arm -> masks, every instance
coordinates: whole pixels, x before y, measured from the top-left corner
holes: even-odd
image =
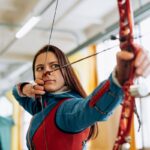
[[[102,97],[98,97],[95,107],[90,107],[90,103],[100,90],[101,88],[105,83],[106,82],[101,83],[92,93],[91,95],[84,99],[74,99],[66,101],[60,106],[56,114],[56,123],[59,128],[65,131],[70,132],[77,132],[81,131],[86,128],[98,121],[103,121],[107,119],[112,113],[115,108],[122,102],[123,96],[123,92],[121,88],[116,85],[112,79],[112,74],[109,79],[110,83],[110,86],[108,90]]]
[[[148,76],[150,72],[150,60],[145,51],[142,50],[137,53],[135,59],[134,56],[131,52],[123,51],[117,53],[117,57],[116,76],[118,84],[112,80],[112,74],[109,79],[110,81],[110,86],[108,91],[104,93],[102,97],[97,97],[96,107],[90,107],[89,105],[93,98],[94,99],[97,94],[101,89],[101,88],[104,83],[100,84],[90,96],[89,96],[84,100],[74,99],[69,101],[65,101],[60,107],[57,112],[56,117],[56,123],[62,130],[72,132],[78,132],[84,129],[98,121],[106,120],[108,117],[116,107],[116,106],[122,102],[123,98],[123,92],[119,85],[123,85],[129,78],[130,68],[131,68],[131,64],[132,62],[135,68],[135,73],[137,77],[140,76]]]
[[[16,85],[13,87],[13,91],[12,91],[15,98],[22,107],[32,115],[33,115],[40,111],[41,109],[41,105],[39,101],[37,101],[33,98],[24,96],[21,91],[20,89],[21,85],[22,84],[17,84],[19,85]]]

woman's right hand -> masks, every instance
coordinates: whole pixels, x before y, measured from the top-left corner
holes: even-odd
[[[44,86],[44,81],[40,79],[36,79],[34,84],[30,83],[25,85],[24,86],[22,90],[23,95],[27,96],[28,97],[35,97],[37,95],[44,95],[45,93],[44,88],[43,84]]]

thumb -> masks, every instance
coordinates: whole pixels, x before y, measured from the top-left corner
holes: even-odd
[[[119,51],[117,54],[117,62],[120,61],[129,61],[133,59],[134,58],[134,54],[130,52],[126,51]]]

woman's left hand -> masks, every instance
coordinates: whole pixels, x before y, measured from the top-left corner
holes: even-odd
[[[150,73],[150,58],[147,51],[145,51],[140,47],[137,53],[136,58],[133,53],[126,51],[121,51],[117,53],[117,65],[116,70],[117,78],[120,84],[123,85],[125,81],[127,81],[129,78],[129,73],[132,65],[133,66],[135,67],[135,76],[142,76],[147,77]]]

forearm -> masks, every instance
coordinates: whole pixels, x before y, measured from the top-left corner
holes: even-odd
[[[93,98],[96,102],[94,106],[91,107],[95,108],[93,107],[95,106],[99,108],[102,112],[102,113],[107,114],[108,112],[108,114],[112,112],[116,107],[116,106],[122,102],[123,98],[123,91],[120,85],[116,84],[116,81],[114,84],[114,74],[113,76],[111,75],[108,80],[103,82],[103,83],[99,85],[91,95],[90,104],[93,100]],[[107,91],[100,97],[98,97],[99,93],[101,93],[101,91],[103,87],[109,80],[110,85],[107,87]]]
[[[112,79],[112,77],[111,75],[109,79],[110,81],[110,86],[106,93],[104,93],[101,97],[97,97],[97,95],[101,89],[105,82],[104,82],[98,86],[90,96],[89,96],[84,100],[79,99],[67,101],[65,102],[64,103],[59,109],[56,116],[56,122],[61,129],[72,132],[78,132],[90,126],[96,122],[99,121],[103,121],[107,119],[112,113],[115,108],[122,102],[123,97],[123,93],[122,89],[115,84],[114,83]],[[90,106],[91,101],[95,98],[96,95],[97,100],[93,107]]]

